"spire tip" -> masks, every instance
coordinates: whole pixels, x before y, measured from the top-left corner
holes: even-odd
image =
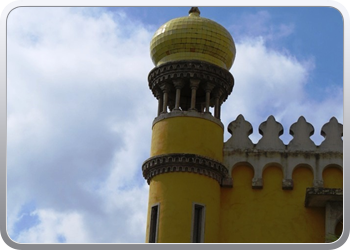
[[[194,13],[198,13],[196,14],[200,15],[200,12],[198,7],[192,7],[189,12],[189,14]]]

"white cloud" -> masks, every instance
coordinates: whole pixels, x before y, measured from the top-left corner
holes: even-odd
[[[276,41],[283,38],[287,37],[293,33],[295,28],[293,23],[277,23],[273,21],[269,12],[265,10],[262,10],[255,13],[246,13],[234,24],[229,27],[229,28],[237,38],[241,39],[245,39],[253,37],[257,37],[261,36],[267,41]]]
[[[41,242],[55,242],[60,234],[69,242],[144,242],[144,226],[141,231],[135,223],[145,224],[148,192],[147,186],[141,176],[141,164],[149,155],[151,125],[153,117],[156,112],[156,103],[147,87],[147,74],[153,66],[149,57],[148,48],[152,33],[139,24],[127,21],[124,14],[106,14],[92,8],[80,9],[58,8],[18,8],[9,15],[8,54],[8,217],[8,232],[16,241]],[[19,212],[24,204],[34,200],[36,204],[40,223],[27,231],[15,232],[14,227],[20,216]],[[78,220],[82,226],[73,230],[65,226],[65,217]],[[64,226],[52,226],[57,223]]]
[[[56,243],[60,242],[60,237],[63,242],[77,243],[82,242],[89,242],[89,236],[85,232],[84,228],[84,224],[82,216],[78,213],[74,212],[66,213],[58,213],[52,210],[39,210],[32,213],[38,216],[41,222],[39,225],[32,227],[26,231],[22,231],[19,235],[17,239],[18,242],[33,243]]]
[[[312,60],[304,61],[299,61],[288,53],[269,49],[266,47],[264,39],[260,37],[246,39],[237,45],[237,58],[231,71],[235,78],[235,85],[232,93],[227,102],[223,104],[222,119],[226,126],[241,113],[253,126],[253,133],[250,138],[256,143],[262,136],[258,133],[258,126],[267,119],[269,115],[274,115],[277,121],[281,123],[284,127],[284,135],[281,137],[286,145],[292,138],[289,134],[289,128],[302,114],[315,128],[315,136],[312,137],[318,146],[323,139],[320,135],[321,128],[332,116],[336,116],[342,123],[342,114],[343,110],[342,105],[342,89],[331,89],[329,97],[321,101],[315,101],[309,98],[305,88],[310,74],[315,67]],[[230,135],[226,132],[225,137],[227,141]]]

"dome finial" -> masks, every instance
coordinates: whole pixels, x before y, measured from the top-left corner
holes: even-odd
[[[189,15],[193,14],[192,13],[198,16],[200,15],[200,12],[198,7],[192,7],[189,12]]]

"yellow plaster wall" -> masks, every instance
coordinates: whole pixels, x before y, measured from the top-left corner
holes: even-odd
[[[173,117],[175,118],[170,118],[157,122],[153,127],[151,149],[151,156],[174,153],[190,153],[202,155],[222,162],[223,154],[223,129],[217,124],[211,121],[205,119],[193,117]]]
[[[326,188],[343,188],[343,171],[336,167],[328,167],[326,168],[325,168],[322,175],[325,189]]]
[[[273,165],[266,167],[263,173],[264,188],[260,190],[252,189],[251,182],[255,171],[249,166],[242,164],[232,170],[233,188],[221,188],[216,181],[208,177],[192,173],[170,173],[158,175],[151,180],[149,195],[149,208],[156,203],[160,203],[160,212],[158,238],[158,242],[170,243],[183,242],[190,242],[191,237],[192,207],[194,202],[206,205],[205,242],[240,243],[248,242],[257,243],[325,243],[324,208],[304,208],[306,187],[312,187],[313,179],[313,174],[311,169],[301,166],[296,168],[293,173],[294,190],[282,190],[283,173],[279,166]],[[213,122],[204,119],[191,117],[174,117],[157,122],[153,127],[151,151],[151,156],[174,153],[190,153],[197,154],[222,161],[223,139],[223,129]],[[324,187],[343,187],[343,173],[338,168],[328,167],[323,171]],[[148,241],[149,225],[149,210],[148,212],[146,242]]]
[[[202,175],[191,173],[169,173],[155,176],[151,181],[149,195],[149,208],[156,203],[160,203],[159,225],[158,242],[167,243],[189,243],[191,240],[192,212],[193,202],[197,203],[204,204],[206,208],[205,223],[205,242],[218,242],[219,230],[220,204],[220,185],[213,179]],[[146,237],[148,243],[149,231],[150,209],[148,213]]]
[[[248,166],[241,165],[234,168],[232,172],[233,182],[233,188],[229,189],[223,188],[221,192],[221,224],[220,238],[221,242],[232,242],[275,243],[280,242],[285,243],[324,242],[324,208],[304,208],[305,189],[312,186],[313,178],[312,170],[305,168],[298,168],[293,172],[294,190],[282,190],[282,182],[283,176],[281,168],[277,166],[271,166],[266,168],[263,173],[264,188],[260,190],[254,190],[251,186],[251,181],[254,175],[253,169]]]

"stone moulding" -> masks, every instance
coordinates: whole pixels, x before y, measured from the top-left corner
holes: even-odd
[[[172,154],[160,155],[151,157],[144,162],[142,166],[143,175],[149,185],[152,178],[157,175],[162,174],[174,172],[186,172],[199,174],[207,176],[217,181],[221,186],[225,186],[230,185],[230,179],[228,175],[228,170],[224,165],[217,161],[209,158],[194,154],[174,153]]]
[[[307,188],[306,191],[305,203],[305,207],[325,207],[327,202],[342,202],[343,200],[343,189],[339,188]]]
[[[157,96],[157,90],[160,89],[160,86],[165,83],[177,79],[187,80],[192,79],[198,79],[202,83],[210,82],[215,84],[216,88],[221,89],[223,92],[222,101],[225,101],[232,91],[234,84],[234,79],[230,72],[220,67],[210,63],[202,61],[196,60],[178,60],[180,61],[169,62],[161,65],[151,70],[148,76],[149,87],[156,98]]]

